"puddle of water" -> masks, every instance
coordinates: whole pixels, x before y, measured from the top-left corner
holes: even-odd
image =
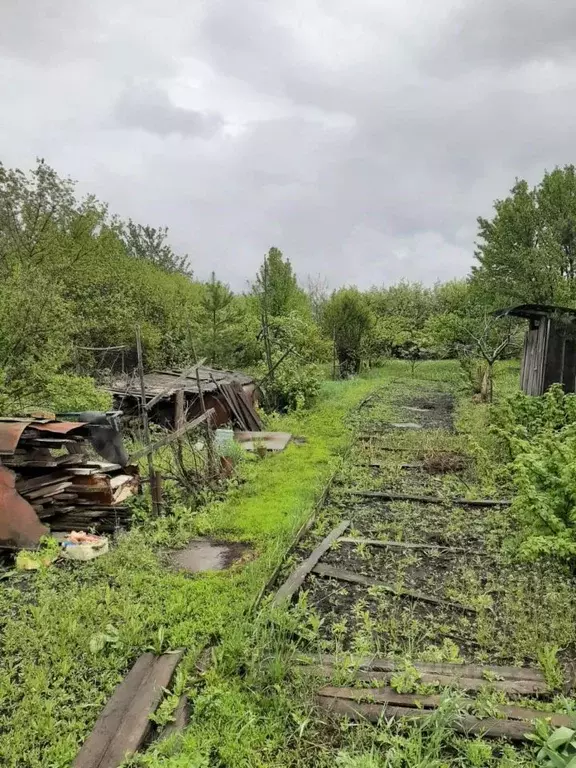
[[[403,406],[404,410],[407,410],[411,412],[422,413],[427,413],[431,410],[433,409],[429,408],[425,408],[410,406]]]
[[[218,571],[226,569],[251,549],[248,545],[241,543],[215,542],[208,540],[196,540],[189,543],[185,549],[170,553],[170,560],[173,565],[192,573],[207,571]]]
[[[415,423],[392,423],[391,426],[398,429],[408,429],[413,430],[422,429],[422,425]]]

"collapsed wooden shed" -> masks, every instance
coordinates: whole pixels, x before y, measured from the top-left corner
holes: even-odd
[[[195,418],[202,413],[201,390],[205,408],[214,410],[213,427],[228,424],[243,430],[258,431],[264,427],[255,410],[258,394],[257,384],[252,377],[244,373],[199,366],[198,372],[188,376],[183,370],[157,371],[146,374],[144,379],[147,402],[157,399],[150,410],[150,419],[161,426],[176,428],[185,421]],[[127,415],[138,414],[141,396],[140,383],[136,376],[119,378],[111,382],[107,388],[112,393],[116,407]]]
[[[530,322],[525,337],[521,373],[521,390],[529,395],[536,396],[542,395],[553,383],[561,383],[566,393],[573,393],[576,389],[576,310],[551,305],[533,304],[524,304],[496,311],[495,317],[517,317],[526,319]]]

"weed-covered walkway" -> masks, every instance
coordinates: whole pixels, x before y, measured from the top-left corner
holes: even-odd
[[[222,501],[209,505],[198,515],[179,505],[171,509],[168,517],[146,524],[119,539],[109,555],[91,563],[58,565],[34,574],[4,573],[0,593],[0,765],[6,768],[67,768],[104,704],[134,659],[146,649],[187,648],[180,680],[183,686],[199,652],[207,643],[220,641],[244,616],[282,558],[295,531],[309,515],[347,441],[346,415],[376,384],[375,379],[362,379],[325,385],[318,405],[308,413],[278,419],[270,426],[304,436],[307,441],[289,446],[285,452],[247,465],[244,478]],[[226,572],[189,576],[168,567],[162,553],[198,536],[249,542],[254,550],[250,560]],[[106,637],[102,650],[91,651],[91,641],[97,635]]]

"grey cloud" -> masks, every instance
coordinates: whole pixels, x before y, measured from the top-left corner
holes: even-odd
[[[571,35],[573,15],[565,0],[548,4],[540,19],[534,1],[517,2],[438,0],[360,0],[352,6],[343,0],[218,0],[200,5],[178,0],[101,0],[100,4],[77,0],[58,21],[44,25],[31,18],[28,41],[22,7],[11,2],[0,11],[11,26],[0,28],[0,42],[10,47],[0,62],[0,97],[7,115],[0,125],[1,161],[26,167],[41,154],[62,173],[80,179],[80,192],[96,192],[118,214],[146,223],[168,225],[175,247],[190,254],[195,273],[206,277],[212,270],[241,290],[270,245],[278,245],[291,257],[300,275],[324,273],[333,285],[356,282],[363,286],[406,278],[432,281],[466,273],[472,260],[477,215],[488,215],[494,198],[504,196],[517,175],[536,183],[545,168],[573,161],[574,89],[576,70],[564,41]],[[531,65],[550,58],[550,71]],[[193,108],[183,108],[188,94]],[[53,4],[68,9],[68,0]]]
[[[214,135],[223,124],[222,116],[212,113],[188,109],[174,105],[165,91],[154,85],[149,83],[128,88],[123,92],[116,105],[115,116],[120,124],[129,128],[139,128],[162,137],[172,134],[179,134],[183,136],[208,138]]]
[[[501,68],[520,65],[535,61],[558,60],[575,57],[574,41],[576,37],[576,7],[573,0],[555,0],[548,2],[537,0],[468,0],[461,6],[457,7],[448,19],[432,57],[438,70],[445,72],[456,64],[460,67],[469,70],[479,65]]]

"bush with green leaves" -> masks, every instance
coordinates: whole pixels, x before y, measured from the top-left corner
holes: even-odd
[[[561,727],[551,732],[548,726],[542,723],[537,723],[535,733],[529,737],[541,747],[536,756],[537,764],[550,768],[576,768],[576,731],[567,727]]]
[[[278,367],[274,373],[273,381],[265,385],[266,402],[275,409],[281,412],[297,411],[311,406],[319,395],[322,377],[320,367],[316,365],[297,365],[286,363]]]
[[[511,512],[519,522],[521,538],[519,549],[521,557],[531,560],[544,556],[572,559],[576,556],[576,396],[565,395],[559,385],[554,385],[542,397],[529,397],[519,393],[492,410],[493,429],[508,452],[511,474],[515,489]]]

